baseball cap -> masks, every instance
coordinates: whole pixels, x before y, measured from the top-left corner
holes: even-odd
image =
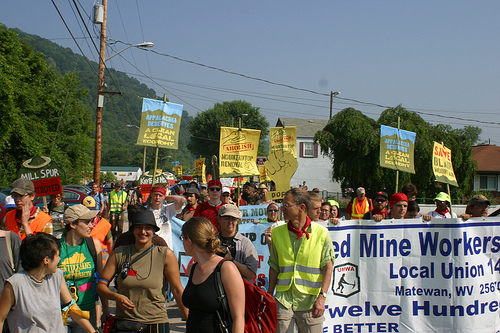
[[[98,213],[97,209],[92,211],[88,209],[88,208],[81,204],[71,206],[65,210],[63,219],[65,224],[68,224],[79,219],[86,220],[93,219]]]
[[[229,188],[227,187],[223,187],[222,189],[222,193],[230,193],[231,192]]]
[[[90,210],[94,210],[98,208],[97,207],[95,199],[91,196],[87,196],[82,200],[82,204]]]
[[[478,194],[479,195],[475,195],[470,199],[469,204],[470,205],[472,206],[473,205],[487,203],[487,205],[491,205],[489,201],[484,195]]]
[[[358,187],[356,191],[358,193],[365,193],[365,189],[362,187]]]
[[[140,209],[142,210],[138,210],[132,215],[131,222],[131,227],[135,226],[136,225],[150,225],[155,227],[155,232],[159,230],[159,227],[157,226],[155,218],[153,212],[150,210],[144,210]]]
[[[33,182],[27,179],[23,178],[19,178],[13,182],[12,187],[11,194],[16,193],[20,195],[24,195],[28,193],[29,192],[35,192],[35,188]]]
[[[380,191],[376,193],[374,197],[375,199],[377,196],[381,196],[384,197],[387,201],[388,197],[388,196],[386,192]]]
[[[268,189],[267,185],[263,183],[261,183],[258,188],[259,189]]]
[[[12,196],[7,196],[5,200],[5,203],[4,208],[16,208],[16,205],[14,200]]]
[[[241,219],[242,215],[241,211],[238,208],[238,207],[232,204],[226,204],[220,207],[218,212],[219,214],[219,216],[229,216]]]
[[[434,201],[438,200],[439,201],[447,202],[451,202],[450,197],[448,194],[444,192],[439,192],[434,199]]]

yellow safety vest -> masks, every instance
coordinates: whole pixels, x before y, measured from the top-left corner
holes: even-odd
[[[357,203],[358,201],[356,196],[353,200],[351,214],[351,218],[354,219],[363,219],[364,214],[368,213],[370,209],[369,199],[365,197],[364,202],[364,206],[365,207],[361,206],[359,211],[357,208],[358,208]]]
[[[273,242],[277,251],[279,262],[279,270],[277,279],[276,290],[282,292],[289,290],[293,283],[301,293],[312,295],[318,295],[321,289],[322,285],[321,255],[328,232],[326,228],[312,221],[310,236],[308,240],[304,233],[302,237],[302,241],[296,257],[295,258],[287,224],[276,227],[272,230],[272,236]]]
[[[127,193],[123,191],[120,191],[120,195],[117,194],[115,190],[114,190],[109,193],[110,198],[110,212],[120,213],[123,211],[122,208],[123,204],[126,202],[127,198]]]

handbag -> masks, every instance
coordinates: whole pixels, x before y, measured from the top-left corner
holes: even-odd
[[[216,310],[217,317],[221,331],[223,333],[230,333],[232,329],[232,319],[227,298],[225,292],[224,287],[222,283],[221,276],[221,265],[226,260],[221,260],[216,267],[215,272],[215,279],[216,289],[218,296],[217,300],[221,303],[221,309]]]
[[[148,326],[139,322],[123,319],[115,319],[113,326],[112,333],[137,333],[146,332],[147,327]]]

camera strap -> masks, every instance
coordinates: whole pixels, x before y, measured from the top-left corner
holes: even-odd
[[[132,247],[127,257],[127,262],[129,267],[136,262],[152,251],[155,246],[153,243],[150,247],[138,256],[131,262],[130,261],[132,249]]]

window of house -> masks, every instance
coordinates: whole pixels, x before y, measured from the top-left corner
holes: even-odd
[[[497,176],[480,176],[480,189],[493,190],[497,190]]]
[[[318,156],[318,144],[316,144],[312,142],[300,142],[300,150],[299,157],[308,158],[317,158]]]

